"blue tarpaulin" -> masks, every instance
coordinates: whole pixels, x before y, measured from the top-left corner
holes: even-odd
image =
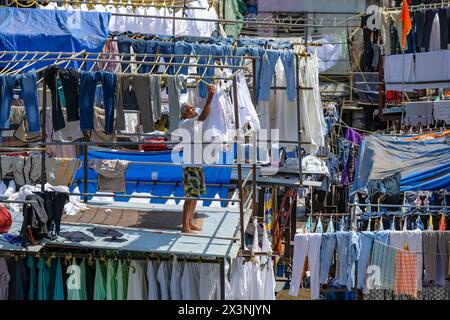
[[[20,9],[16,8],[4,7],[0,9],[0,51],[32,51],[55,52],[78,52],[85,50],[88,52],[101,52],[107,40],[109,22],[111,15],[110,13],[60,10]],[[38,68],[50,64],[50,61],[35,63],[32,68]],[[6,55],[0,59],[6,61],[14,57],[13,55]],[[16,56],[17,61],[22,57]],[[33,57],[30,54],[28,58]]]
[[[150,193],[156,196],[169,196],[173,194],[176,196],[183,196],[182,179],[182,166],[140,164],[137,162],[152,162],[173,163],[171,156],[171,151],[150,153],[115,151],[88,151],[88,160],[98,159],[107,160],[125,160],[138,163],[130,163],[125,174],[127,193],[140,192]],[[227,168],[205,167],[205,179],[206,183],[219,184],[229,184],[231,176],[231,167]],[[207,193],[204,198],[213,198],[217,193],[223,198],[227,197],[228,188],[222,187],[207,187]],[[84,180],[84,169],[82,166],[77,172],[75,176],[75,182]],[[97,181],[98,175],[94,170],[89,168],[88,173],[88,180],[92,180]],[[88,185],[88,193],[97,193],[97,183],[90,182]],[[165,203],[168,199],[152,199],[150,203]],[[142,182],[164,182],[165,184],[157,184],[139,183]],[[116,198],[116,201],[128,201],[128,198]],[[79,186],[81,192],[83,192],[83,185],[81,182]]]
[[[353,187],[353,191],[357,191],[366,186],[369,179],[382,179],[392,175],[397,172],[401,173],[400,191],[450,189],[450,146],[449,141],[444,138],[435,139],[427,141],[405,141],[411,136],[396,136],[370,135],[361,144],[357,162],[357,166],[355,174],[355,183]]]

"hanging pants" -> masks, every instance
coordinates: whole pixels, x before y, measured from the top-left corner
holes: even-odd
[[[336,233],[326,233],[322,235],[321,247],[320,252],[320,283],[322,284],[327,283],[329,271],[333,256],[335,251],[336,245]]]
[[[320,265],[320,251],[322,234],[318,233],[311,233],[309,234],[297,234],[294,239],[294,243],[293,270],[290,291],[289,289],[289,294],[297,297],[299,290],[305,259],[307,256],[310,270],[311,284],[311,299],[318,299],[320,292],[320,283],[319,279]]]
[[[438,233],[434,231],[422,231],[422,239],[424,263],[424,274],[425,278],[424,281],[428,284],[435,284],[437,279],[437,257],[438,237]]]
[[[92,72],[87,72],[81,71],[79,77],[80,75],[80,126],[81,130],[94,130],[94,103],[96,90],[98,82],[101,82],[103,91],[103,101],[105,112],[105,132],[108,134],[112,134],[114,127],[114,107],[115,109],[114,97],[116,86],[116,75],[113,73],[104,71]]]

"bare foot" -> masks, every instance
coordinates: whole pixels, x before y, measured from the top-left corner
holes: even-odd
[[[201,231],[202,229],[193,224],[190,224],[190,229],[197,231]]]
[[[181,233],[193,233],[192,229],[190,228],[182,228]]]

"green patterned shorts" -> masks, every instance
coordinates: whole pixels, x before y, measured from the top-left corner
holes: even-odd
[[[184,167],[183,170],[183,186],[184,192],[186,197],[200,197],[200,195],[206,193],[206,187],[204,173],[204,169],[200,167]]]

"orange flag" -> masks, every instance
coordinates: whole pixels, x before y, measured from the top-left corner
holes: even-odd
[[[408,7],[407,0],[403,0],[401,13],[400,15],[400,19],[402,22],[402,42],[401,44],[402,48],[406,47],[406,42],[407,36],[410,32],[412,29],[412,24]]]

